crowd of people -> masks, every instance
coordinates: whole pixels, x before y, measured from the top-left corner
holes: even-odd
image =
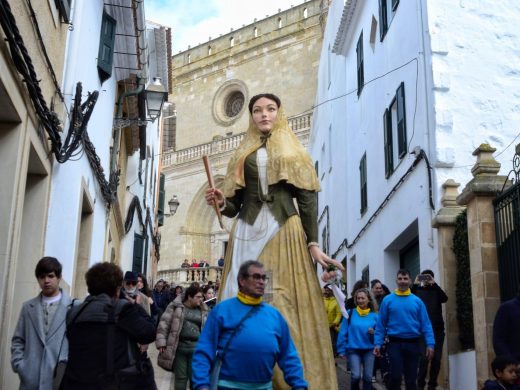
[[[317,192],[320,188],[312,160],[289,127],[280,99],[272,94],[259,94],[249,101],[250,123],[242,142],[230,160],[222,189],[208,188],[205,195],[207,204],[218,209],[223,216],[238,218],[232,229],[225,257],[218,260],[217,265],[223,268],[221,278],[214,283],[193,282],[186,289],[159,279],[151,290],[144,275],[131,271],[124,273],[117,265],[105,262],[94,264],[85,274],[89,295],[83,302],[73,299],[59,287],[62,267],[57,258],[45,257],[38,262],[34,273],[42,291],[37,297],[24,303],[12,340],[11,367],[19,376],[22,389],[143,389],[156,390],[153,366],[148,356],[149,344],[156,342],[159,368],[174,372],[171,389],[218,390],[303,390],[337,390],[335,357],[345,358],[351,375],[351,389],[371,390],[377,369],[389,390],[400,390],[403,377],[406,389],[436,389],[445,334],[441,306],[449,299],[437,283],[431,270],[423,270],[413,281],[408,269],[399,269],[395,281],[396,289],[392,291],[379,280],[355,282],[348,298],[341,282],[343,266],[323,252],[318,243],[317,210]],[[498,356],[491,365],[497,380],[486,382],[485,390],[516,388],[519,353],[520,296],[503,304],[497,314],[495,325],[494,344]],[[182,265],[188,274],[205,282],[209,265],[205,260],[188,262],[187,258]],[[269,301],[264,300],[268,283],[271,291]],[[321,275],[316,277],[316,265]]]

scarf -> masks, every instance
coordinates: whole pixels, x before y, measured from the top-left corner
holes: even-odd
[[[411,294],[411,291],[409,287],[408,289],[404,291],[400,291],[399,289],[395,289],[394,291],[397,296],[407,296]]]
[[[253,306],[261,304],[263,299],[262,297],[255,298],[245,294],[239,291],[237,295],[238,300],[244,304]]]
[[[368,315],[371,310],[370,308],[362,309],[358,306],[356,306],[356,310],[359,316],[363,317]]]
[[[313,191],[319,191],[320,187],[313,163],[308,153],[290,128],[284,110],[280,106],[272,131],[267,135],[258,130],[250,115],[249,126],[243,140],[229,161],[226,175],[223,183],[222,190],[225,197],[232,197],[238,189],[245,186],[244,171],[244,162],[248,155],[265,145],[269,159],[267,170],[267,177],[268,185],[272,185],[282,181],[286,181],[298,188]]]

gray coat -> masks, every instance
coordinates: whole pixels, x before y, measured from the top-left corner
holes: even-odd
[[[54,369],[58,361],[66,361],[68,356],[68,344],[65,336],[66,326],[65,321],[67,312],[73,302],[69,295],[62,291],[62,297],[46,336],[45,334],[43,320],[43,309],[40,296],[24,302],[12,340],[11,351],[11,364],[14,371],[20,378],[20,389],[33,390],[52,390]]]

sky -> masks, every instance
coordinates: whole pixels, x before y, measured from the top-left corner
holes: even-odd
[[[173,55],[188,48],[188,44],[192,47],[208,41],[210,36],[213,39],[230,32],[231,27],[235,30],[254,22],[254,19],[260,20],[277,13],[279,8],[283,11],[294,5],[302,4],[304,0],[178,0],[145,0],[145,13],[146,19],[172,28],[172,35]]]

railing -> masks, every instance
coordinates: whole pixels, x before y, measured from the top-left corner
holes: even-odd
[[[167,270],[157,271],[157,279],[163,279],[168,282],[173,282],[177,285],[187,285],[194,282],[204,283],[208,281],[214,281],[221,280],[223,267],[213,266],[208,267],[200,267],[178,268]]]
[[[236,149],[244,137],[245,133],[241,133],[227,137],[216,138],[214,141],[207,143],[198,145],[188,148],[175,151],[171,150],[166,151],[163,153],[162,162],[163,166],[175,165],[201,159],[204,154],[209,156],[228,152]],[[310,128],[312,115],[310,113],[289,118],[288,121],[289,125],[292,130],[301,140],[303,138]]]

